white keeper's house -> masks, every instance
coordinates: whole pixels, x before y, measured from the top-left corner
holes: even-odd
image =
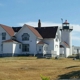
[[[72,56],[72,47],[71,32],[73,29],[67,21],[67,19],[64,23],[63,22],[61,27],[57,26],[51,26],[45,27],[41,26],[41,23],[39,19],[38,23],[38,27],[33,27],[29,25],[25,24],[21,27],[11,27],[1,24],[0,25],[0,56],[9,56],[24,55],[41,55],[46,56],[44,55],[50,54],[52,57],[57,56],[64,55],[66,57],[70,56],[71,54]]]

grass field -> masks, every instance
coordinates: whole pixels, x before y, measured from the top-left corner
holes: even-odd
[[[79,72],[80,68],[80,62],[79,60],[75,60],[68,58],[63,58],[58,60],[54,59],[38,59],[31,57],[12,57],[8,58],[0,58],[0,80],[41,80],[40,75],[49,76],[51,80],[52,80],[60,78],[65,78],[63,77],[68,78],[79,78],[80,76],[80,70]]]

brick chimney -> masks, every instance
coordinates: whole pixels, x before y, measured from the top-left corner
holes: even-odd
[[[41,22],[39,18],[38,23],[38,28],[41,28]]]

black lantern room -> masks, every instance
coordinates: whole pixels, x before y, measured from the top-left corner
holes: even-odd
[[[63,31],[61,30],[67,30],[72,31],[74,29],[70,27],[70,22],[69,24],[67,20],[66,19],[64,23],[62,23],[62,28],[59,30]]]
[[[69,29],[69,25],[70,25],[67,21],[66,19],[64,23],[62,23],[63,30],[64,29]]]

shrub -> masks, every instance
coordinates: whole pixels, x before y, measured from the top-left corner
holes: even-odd
[[[42,76],[41,74],[41,79],[44,80],[50,80],[50,78],[45,76]]]

